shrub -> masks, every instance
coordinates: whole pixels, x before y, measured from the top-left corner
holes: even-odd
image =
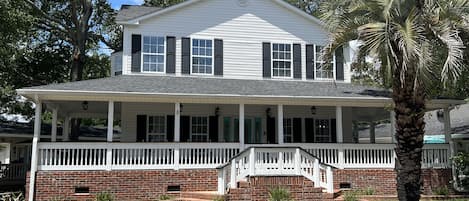
[[[356,191],[345,191],[343,195],[344,201],[357,201],[359,200],[358,198],[358,194],[360,194]]]
[[[451,159],[453,163],[456,170],[457,180],[452,182],[457,182],[458,186],[463,188],[467,190],[469,190],[469,177],[458,177],[464,175],[469,175],[469,153],[467,153],[459,152],[459,153],[452,157]]]
[[[158,199],[158,200],[162,201],[163,200],[169,200],[173,199],[173,196],[168,195],[164,194],[162,195],[160,195]]]
[[[225,201],[225,198],[221,196],[218,197],[212,200],[215,201]]]
[[[449,190],[445,185],[444,187],[440,187],[433,190],[433,193],[436,195],[441,195],[448,196],[449,194]]]
[[[0,200],[3,201],[24,201],[24,197],[22,192],[14,192],[6,194],[5,194],[0,197]]]
[[[291,195],[290,193],[286,188],[282,187],[274,187],[269,190],[269,201],[292,201]]]
[[[361,194],[364,195],[374,195],[375,194],[375,190],[371,187],[369,187],[367,188],[363,190],[362,190]]]
[[[95,201],[113,201],[114,199],[112,194],[108,192],[100,192],[102,193],[98,193],[96,196],[96,197]]]

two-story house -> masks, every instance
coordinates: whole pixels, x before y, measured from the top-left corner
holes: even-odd
[[[353,57],[348,47],[337,49],[331,63],[322,60],[321,51],[328,41],[328,33],[320,20],[281,0],[189,0],[165,9],[139,6],[123,6],[116,19],[123,28],[124,39],[123,50],[113,63],[118,64],[109,78],[48,85],[21,89],[17,92],[36,103],[35,131],[30,176],[28,182],[29,200],[48,200],[57,195],[84,201],[99,192],[111,192],[120,200],[152,200],[163,194],[181,194],[198,191],[213,191],[221,195],[226,194],[233,200],[242,195],[254,199],[267,193],[267,186],[284,185],[296,192],[295,197],[304,201],[306,194],[316,192],[313,188],[323,189],[325,193],[321,199],[331,199],[333,192],[341,188],[373,188],[377,194],[395,194],[393,127],[392,101],[387,90],[351,84],[351,64]],[[90,118],[108,118],[107,141],[99,143],[82,141],[68,142],[71,118]],[[441,168],[431,174],[441,174],[441,179],[451,179],[449,165],[450,147],[448,139],[445,144],[425,145],[423,154],[424,168]],[[39,142],[42,108],[52,111],[54,124],[61,120],[64,126],[62,142],[57,142],[57,131],[52,129],[51,142]],[[428,105],[429,110],[445,109],[445,128],[449,128],[449,108],[461,102],[456,100],[431,100]],[[370,132],[366,138],[359,137],[359,124],[368,122]],[[122,129],[119,142],[114,141],[113,132],[114,122],[119,122]],[[374,128],[382,124],[392,125],[385,133],[376,133]],[[249,194],[236,188],[265,189],[257,194]]]

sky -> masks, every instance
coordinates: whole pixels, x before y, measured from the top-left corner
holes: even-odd
[[[112,8],[117,9],[119,9],[120,8],[122,4],[133,5],[140,5],[145,1],[143,0],[109,0],[109,1],[111,4]]]

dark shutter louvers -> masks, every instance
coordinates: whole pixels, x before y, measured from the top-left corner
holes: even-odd
[[[302,78],[301,65],[302,56],[301,49],[301,44],[293,44],[293,77],[297,79],[301,79]]]
[[[214,75],[217,75],[222,76],[223,74],[223,40],[219,39],[215,39],[214,42]]]
[[[170,74],[174,74],[175,72],[176,54],[176,38],[172,36],[168,36],[167,38],[166,57],[166,73]]]
[[[275,137],[276,139],[276,131],[275,133],[276,127],[276,122],[274,117],[269,117],[268,116],[266,124],[267,123],[266,127],[267,131],[267,142],[270,144],[275,144],[276,142]]]
[[[146,141],[147,129],[147,116],[145,115],[137,115],[137,142],[144,142]]]
[[[306,78],[309,79],[314,79],[314,70],[315,72],[314,65],[314,53],[315,55],[314,49],[314,45],[306,45]]]
[[[293,118],[293,142],[297,143],[301,143],[302,141],[302,127],[301,118]]]
[[[183,142],[188,142],[188,141],[190,137],[190,117],[188,116],[181,116],[180,119],[180,141]]]
[[[263,49],[263,77],[266,78],[270,78],[271,76],[271,44],[266,42],[265,41],[262,45]]]
[[[337,141],[337,132],[336,127],[337,129],[336,124],[336,119],[331,119],[331,141],[332,143],[336,143]]]
[[[340,81],[344,81],[344,56],[343,49],[344,48],[340,47],[335,51],[336,59],[336,79]]]
[[[218,116],[210,116],[209,119],[209,134],[210,142],[218,142]]]
[[[131,44],[131,72],[141,72],[141,39],[142,39],[141,35],[132,35]]]
[[[314,132],[314,123],[315,123],[313,118],[305,118],[305,133],[306,143],[314,143],[315,139]]]
[[[191,43],[191,39],[189,38],[182,38],[181,59],[181,70],[182,74],[190,74],[191,70],[190,69],[191,64],[190,63]]]
[[[166,134],[168,143],[169,142],[174,142],[174,128],[175,124],[174,126],[175,116],[173,115],[168,115],[166,119],[167,132]]]

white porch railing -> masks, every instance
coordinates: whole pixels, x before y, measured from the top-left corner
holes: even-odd
[[[333,193],[333,175],[331,166],[320,163],[319,159],[302,149],[298,147],[249,147],[240,154],[231,159],[231,161],[223,166],[219,167],[218,186],[218,194],[225,194],[227,188],[237,188],[237,182],[245,180],[249,176],[303,176],[313,181],[315,187],[322,187],[329,193]]]
[[[239,143],[87,143],[71,142],[69,143],[38,143],[39,153],[38,170],[89,170],[154,169],[177,169],[214,168],[229,161],[229,159],[239,152]]]
[[[99,143],[64,142],[60,143],[38,143],[39,153],[38,170],[97,170],[128,169],[180,169],[213,168],[226,163],[239,152],[240,145],[236,143]],[[293,147],[300,147],[319,159],[324,163],[340,168],[394,168],[395,164],[394,144],[364,144],[304,143],[296,144],[272,145],[251,145],[249,146],[264,147],[284,146]],[[450,153],[448,144],[428,144],[423,147],[422,162],[422,168],[450,168]],[[285,152],[283,159],[289,159],[294,156]],[[264,163],[273,163],[278,161],[268,161]],[[284,167],[291,165],[283,163]],[[264,171],[274,171],[272,168]]]

